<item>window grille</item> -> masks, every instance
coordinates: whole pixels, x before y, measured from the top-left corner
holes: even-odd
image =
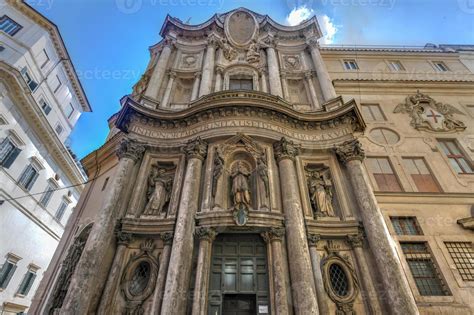
[[[454,262],[456,267],[464,281],[474,281],[474,257],[473,242],[445,242],[446,247],[452,258]]]

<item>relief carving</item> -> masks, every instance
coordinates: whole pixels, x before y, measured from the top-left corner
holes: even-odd
[[[293,55],[287,55],[289,56],[284,56],[283,61],[284,59],[284,68],[290,70],[299,70],[301,69],[301,65],[300,61],[299,56]]]
[[[260,49],[259,45],[256,41],[252,41],[251,44],[250,44],[246,54],[246,61],[249,63],[256,63],[260,62]]]
[[[220,39],[219,45],[222,50],[222,51],[224,58],[230,61],[234,60],[238,55],[238,52],[231,46],[227,40],[228,39],[222,39],[221,41]]]
[[[148,202],[143,212],[143,215],[165,216],[166,214],[165,207],[168,203],[170,199],[173,181],[174,173],[174,166],[172,169],[168,169],[161,167],[157,164],[152,165],[151,172],[148,178],[148,183],[147,198]]]
[[[313,208],[313,211],[316,217],[334,217],[336,216],[333,205],[333,183],[331,178],[330,171],[328,167],[324,167],[319,169],[312,169],[308,167],[305,167],[307,174],[307,180],[311,203]]]
[[[192,69],[196,67],[197,61],[197,56],[193,54],[183,54],[181,60],[181,64],[183,68],[185,68]]]

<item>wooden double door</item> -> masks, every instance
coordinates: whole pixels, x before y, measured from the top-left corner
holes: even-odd
[[[267,253],[266,244],[258,234],[220,234],[213,243],[209,291],[208,310],[208,315],[241,315],[270,314],[268,282]]]

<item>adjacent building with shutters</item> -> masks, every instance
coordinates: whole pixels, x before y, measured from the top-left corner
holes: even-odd
[[[79,199],[86,178],[67,145],[69,135],[82,113],[91,111],[90,107],[58,30],[54,24],[22,1],[0,1],[0,212],[0,314],[11,314],[26,313],[41,279],[54,253],[65,226]]]
[[[131,94],[121,99],[121,110],[109,119],[110,134],[105,144],[82,160],[88,174],[98,178],[87,185],[33,303],[32,312],[44,314],[226,314],[469,314],[474,312],[473,220],[474,188],[474,69],[473,46],[427,45],[423,47],[355,47],[319,46],[321,32],[315,17],[293,27],[278,24],[269,17],[241,8],[212,16],[209,20],[192,26],[168,15],[160,31],[161,40],[150,48],[150,64]]]

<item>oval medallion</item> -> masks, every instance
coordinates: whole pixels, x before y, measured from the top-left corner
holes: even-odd
[[[253,16],[249,13],[245,11],[235,11],[227,17],[225,28],[226,34],[228,38],[234,45],[239,46],[245,46],[249,44],[254,37],[256,33],[258,27],[257,22]]]

